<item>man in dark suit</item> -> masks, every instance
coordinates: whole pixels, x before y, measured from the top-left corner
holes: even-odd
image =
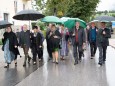
[[[76,26],[72,34],[72,38],[73,48],[73,54],[75,61],[74,65],[78,64],[78,57],[79,57],[80,62],[81,60],[81,59],[83,52],[83,48],[85,44],[86,40],[85,33],[84,29],[80,27],[80,23],[78,22],[76,22]],[[78,56],[78,55],[79,55],[80,56]]]
[[[25,55],[25,58],[23,66],[26,66],[27,57],[28,59],[28,63],[30,63],[31,58],[29,57],[28,52],[31,44],[30,41],[30,32],[27,27],[27,25],[23,25],[23,31],[20,32],[19,39],[19,46],[22,47]]]
[[[99,49],[99,63],[98,64],[102,66],[102,65],[106,60],[106,54],[107,46],[109,46],[109,42],[108,38],[112,37],[111,36],[110,31],[110,29],[106,28],[105,22],[101,22],[101,29],[98,30],[97,35],[97,45]]]

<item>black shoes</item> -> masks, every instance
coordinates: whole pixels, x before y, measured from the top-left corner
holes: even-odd
[[[98,64],[101,66],[102,66],[102,63],[99,62]]]
[[[31,57],[28,57],[28,63],[30,63]]]
[[[93,59],[93,57],[89,58],[92,59]]]
[[[64,58],[60,58],[62,60],[66,60]]]
[[[24,63],[23,66],[24,68],[26,65],[26,63]]]
[[[9,68],[9,64],[6,65],[8,66],[4,66],[4,68]]]
[[[91,57],[92,60],[94,56],[95,57],[96,56],[92,54]]]
[[[58,62],[55,63],[58,64]]]
[[[78,61],[75,61],[74,65],[77,65],[78,63]]]
[[[17,62],[16,61],[15,66],[17,66]]]

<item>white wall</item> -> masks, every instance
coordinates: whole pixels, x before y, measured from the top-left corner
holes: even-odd
[[[8,13],[9,15],[9,20],[8,18],[9,22],[13,23],[14,21],[14,26],[23,26],[21,25],[25,24],[29,25],[29,21],[23,21],[15,20],[12,18],[15,14],[14,5],[14,0],[0,0],[0,20],[3,20],[4,18],[3,13]],[[17,0],[17,12],[21,11],[22,9],[23,11],[23,0]],[[31,0],[26,3],[25,4],[25,9],[32,9]]]

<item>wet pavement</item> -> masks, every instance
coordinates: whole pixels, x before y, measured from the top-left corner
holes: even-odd
[[[107,59],[106,63],[102,66],[99,66],[98,63],[98,49],[94,58],[95,59],[90,59],[90,55],[89,48],[85,52],[85,57],[82,58],[82,62],[79,62],[79,64],[75,66],[74,67],[74,62],[71,49],[69,52],[69,56],[63,61],[59,61],[59,64],[57,65],[53,63],[52,62],[52,61],[47,62],[48,57],[46,48],[46,44],[44,47],[44,63],[38,63],[37,66],[33,65],[32,63],[25,68],[22,66],[23,62],[23,58],[19,59],[17,68],[16,68],[12,62],[12,64],[9,69],[4,69],[2,66],[0,69],[0,86],[38,86],[115,86],[115,66],[114,68],[115,62],[115,49],[109,46],[107,52]]]
[[[109,39],[110,45],[111,47],[115,48],[115,39]]]

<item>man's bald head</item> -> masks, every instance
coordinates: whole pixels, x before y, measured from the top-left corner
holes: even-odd
[[[23,30],[25,31],[29,30],[27,28],[27,25],[25,23],[23,26]]]

